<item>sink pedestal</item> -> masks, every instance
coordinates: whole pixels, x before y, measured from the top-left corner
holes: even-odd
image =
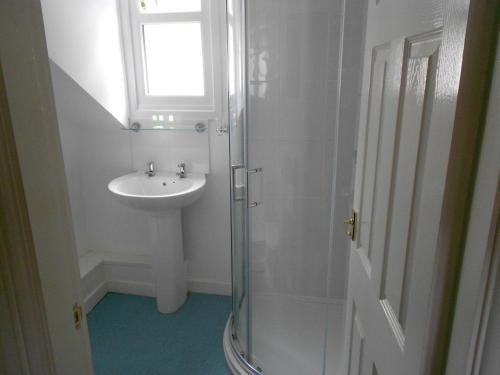
[[[172,313],[179,309],[185,302],[187,295],[187,286],[184,261],[181,216],[181,209],[172,208],[164,211],[152,214],[149,219],[153,249],[153,274],[156,286],[156,298],[158,310],[162,313]]]
[[[155,281],[157,308],[162,313],[172,313],[179,309],[185,301],[187,296],[187,286],[182,237],[181,208],[188,206],[200,198],[204,190],[206,182],[205,175],[200,173],[190,173],[183,178],[179,178],[175,172],[159,172],[151,176],[146,175],[142,172],[135,172],[114,179],[108,185],[109,191],[124,204],[132,208],[148,212],[148,223],[144,223],[149,229],[149,238],[143,239],[147,244],[152,243],[153,255],[153,276]]]

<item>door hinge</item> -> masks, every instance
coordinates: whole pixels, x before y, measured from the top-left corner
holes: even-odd
[[[82,308],[78,303],[75,303],[74,307],[73,305],[73,315],[75,327],[76,330],[79,330],[81,328],[82,318]]]
[[[344,221],[344,223],[346,226],[346,233],[351,240],[352,241],[354,241],[356,237],[358,216],[357,212],[353,209],[352,212],[352,216]]]

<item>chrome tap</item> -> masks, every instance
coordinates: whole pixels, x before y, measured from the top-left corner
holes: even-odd
[[[151,161],[147,163],[147,169],[144,173],[149,177],[151,177],[155,176],[154,163],[155,162]]]
[[[186,166],[184,162],[182,162],[178,164],[179,169],[180,168],[179,172],[176,173],[177,176],[179,176],[179,178],[185,178],[186,176],[186,170],[185,168]]]

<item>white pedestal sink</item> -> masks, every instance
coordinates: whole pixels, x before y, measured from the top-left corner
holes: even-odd
[[[141,172],[136,172],[119,177],[113,180],[108,184],[108,188],[121,202],[130,207],[150,212],[149,226],[153,245],[153,273],[155,278],[157,306],[159,311],[163,313],[172,313],[182,306],[187,296],[187,287],[184,263],[181,216],[181,209],[197,200],[203,193],[206,181],[204,174],[190,173],[184,178],[179,178],[174,172],[157,172],[154,176],[150,177]]]

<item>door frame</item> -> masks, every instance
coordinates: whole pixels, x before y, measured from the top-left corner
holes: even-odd
[[[0,100],[0,328],[0,372],[9,374],[65,374],[92,375],[93,370],[86,318],[83,314],[80,330],[75,323],[74,306],[82,303],[80,293],[80,278],[57,120],[51,82],[40,0],[7,0],[0,2]]]
[[[44,374],[55,374],[55,365],[49,337],[49,330],[46,318],[35,251],[21,177],[8,105],[2,70],[0,61],[0,176],[0,251],[0,319],[2,335],[0,337],[0,372],[7,374],[36,374],[41,369]]]
[[[468,228],[464,231],[463,252],[460,261],[461,271],[456,284],[455,311],[450,323],[450,339],[447,356],[448,362],[446,374],[452,375],[460,373],[470,375],[480,373],[482,356],[485,342],[490,310],[492,306],[492,294],[497,274],[500,270],[500,257],[498,239],[498,231],[500,231],[500,175],[495,175],[499,170],[487,170],[493,174],[485,178],[485,168],[498,167],[498,160],[490,157],[491,149],[498,146],[498,141],[490,133],[493,125],[487,122],[492,100],[488,101],[489,90],[483,106],[481,137],[482,146],[478,151],[478,155],[475,166],[475,183],[468,221]],[[487,89],[492,89],[494,74],[498,85],[499,67],[498,63],[500,35],[500,19],[491,29],[493,35],[488,53],[485,57],[485,70],[490,76]],[[495,15],[495,9],[490,9],[491,13]],[[498,3],[497,13],[500,8],[500,3]]]
[[[438,244],[442,248],[436,266],[440,271],[433,285],[434,299],[429,324],[430,340],[427,346],[428,362],[425,369],[426,374],[444,374],[446,370],[448,350],[450,346],[458,287],[461,276],[461,264],[464,251],[466,234],[475,183],[475,174],[481,148],[481,138],[488,101],[489,88],[491,80],[490,63],[494,58],[496,35],[496,17],[500,0],[444,0],[444,17],[450,34],[463,41],[463,52],[460,72],[450,84],[459,86],[456,105],[453,135],[448,166]],[[460,56],[458,46],[451,44],[448,48],[455,48]]]
[[[461,275],[461,282],[457,299],[456,312],[454,318],[452,336],[450,343],[447,370],[446,374],[453,375],[460,371],[464,375],[480,375],[482,356],[485,348],[489,319],[493,301],[493,291],[495,287],[495,281],[500,271],[500,246],[498,242],[500,227],[500,179],[498,179],[495,197],[487,196],[485,200],[495,200],[490,217],[471,217],[471,225],[468,232],[471,237],[477,239],[478,234],[487,234],[487,243],[485,247],[476,247],[468,246],[464,255],[463,269]],[[483,225],[482,229],[472,223],[477,220]],[[482,193],[479,188],[476,192]],[[482,260],[479,264],[478,259]]]

